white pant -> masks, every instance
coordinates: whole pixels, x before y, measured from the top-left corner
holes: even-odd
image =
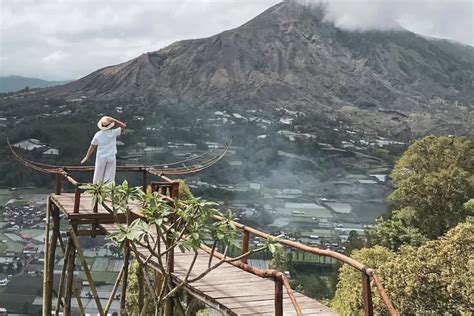
[[[111,156],[104,158],[96,158],[95,167],[94,172],[93,183],[106,182],[110,182],[115,183],[116,165],[116,160],[115,156]]]

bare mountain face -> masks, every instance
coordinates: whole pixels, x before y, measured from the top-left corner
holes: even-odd
[[[281,107],[307,112],[323,112],[331,118],[349,120],[354,126],[379,131],[392,131],[393,136],[407,131],[413,135],[432,133],[447,133],[472,135],[474,95],[474,48],[446,41],[430,39],[404,30],[393,31],[352,32],[339,30],[332,24],[323,21],[324,11],[321,7],[310,8],[291,2],[285,2],[272,7],[244,25],[208,38],[180,41],[158,51],[144,54],[125,63],[101,69],[79,80],[60,87],[49,89],[47,93],[63,96],[85,95],[97,99],[137,98],[153,101],[153,105],[182,103],[197,106],[216,106],[237,111],[241,109],[273,109]]]

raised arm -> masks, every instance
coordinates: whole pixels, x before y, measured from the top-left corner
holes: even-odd
[[[83,164],[88,160],[95,150],[97,146],[98,145],[92,145],[92,143],[89,147],[87,152],[85,156],[81,162],[81,164]]]
[[[123,122],[112,117],[109,117],[109,119],[114,122],[115,122],[116,125],[122,129],[122,130],[126,128],[126,123]]]

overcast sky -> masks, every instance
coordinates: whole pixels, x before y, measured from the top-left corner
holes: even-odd
[[[208,36],[240,25],[280,1],[270,0],[101,0],[0,0],[0,75],[21,75],[52,80],[77,79],[97,69],[131,59],[143,53],[156,50],[178,40]],[[430,36],[451,39],[474,46],[474,9],[472,0],[331,0],[328,4],[328,18],[341,28],[353,30],[386,29],[398,24],[417,33]],[[297,0],[306,3],[311,3],[319,0]]]

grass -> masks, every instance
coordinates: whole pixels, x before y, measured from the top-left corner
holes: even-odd
[[[35,295],[41,296],[42,286],[42,282],[43,278],[40,276],[34,276],[36,277],[24,274],[20,274],[22,275],[17,275],[13,277],[7,285],[5,293],[16,293],[24,295],[30,295],[37,296]]]
[[[34,238],[39,236],[43,234],[44,233],[44,229],[24,229],[26,230],[22,230],[21,233],[27,234],[31,236]]]
[[[33,302],[36,296],[32,295],[16,293],[12,294],[8,293],[3,293],[0,297],[0,306],[1,306],[7,309],[9,313],[15,312],[18,313],[23,313],[29,311],[24,307],[29,308]]]
[[[107,271],[108,264],[110,259],[104,258],[99,257],[95,259],[95,260],[91,270],[94,271]]]
[[[3,206],[10,198],[11,200],[11,191],[10,191],[6,189],[0,189],[0,206]]]
[[[117,272],[99,271],[93,271],[92,274],[93,274],[93,278],[95,282],[103,282],[109,284],[114,284],[118,275],[118,273]],[[87,279],[85,275],[83,275],[82,278],[86,280]]]
[[[3,291],[0,296],[0,306],[7,308],[10,313],[22,313],[30,311],[31,305],[36,296],[40,296],[42,288],[42,277],[33,277],[26,275],[19,275],[13,277],[6,287],[2,288]]]
[[[0,240],[7,240],[7,242],[6,243],[2,242],[0,242],[0,253],[4,253],[3,252],[8,250],[11,251],[21,251],[23,248],[23,244],[11,240],[7,237],[4,234],[4,230],[0,230]]]
[[[14,205],[22,205],[29,204],[31,200],[38,200],[38,196],[41,195],[47,196],[46,195],[52,192],[52,190],[48,188],[37,188],[33,189],[21,189],[14,191],[7,189],[0,189],[0,206],[3,206],[8,200],[13,199],[19,199]],[[21,197],[21,199],[17,198]]]

